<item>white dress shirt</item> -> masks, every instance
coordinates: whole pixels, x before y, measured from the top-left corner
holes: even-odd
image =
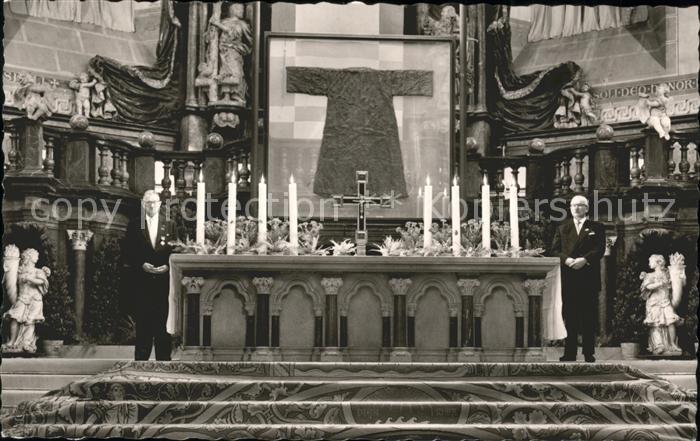
[[[582,226],[585,222],[587,219],[587,217],[585,217],[581,219],[574,219],[574,222],[577,233],[577,235],[580,235],[580,233]]]
[[[158,232],[158,215],[150,217],[146,217],[147,222],[147,226],[152,246],[155,249]]]

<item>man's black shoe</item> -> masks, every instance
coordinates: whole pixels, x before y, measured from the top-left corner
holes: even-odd
[[[589,363],[594,363],[596,361],[595,357],[591,355],[592,356],[585,356],[585,361]]]
[[[560,357],[559,360],[561,362],[572,362],[576,361],[576,357],[570,357],[565,355],[565,356]]]

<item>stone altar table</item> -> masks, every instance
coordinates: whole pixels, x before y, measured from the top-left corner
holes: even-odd
[[[168,332],[182,336],[184,359],[220,360],[377,361],[543,361],[545,339],[562,339],[566,335],[561,317],[560,264],[557,258],[390,257],[358,256],[271,256],[173,254],[170,259],[171,284]]]

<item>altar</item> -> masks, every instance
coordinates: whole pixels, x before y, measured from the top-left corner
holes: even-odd
[[[307,256],[275,256],[175,254],[170,257],[171,283],[168,331],[182,337],[182,358],[200,360],[365,361],[542,361],[546,340],[563,338],[565,333],[561,315],[560,272],[559,259],[542,257],[507,258],[449,257]]]

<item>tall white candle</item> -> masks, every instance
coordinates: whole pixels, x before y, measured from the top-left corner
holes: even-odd
[[[509,189],[509,205],[510,225],[511,245],[516,252],[520,248],[519,241],[519,226],[518,205],[518,201],[517,186],[514,182]]]
[[[424,239],[423,247],[427,250],[431,247],[432,241],[432,234],[430,230],[432,226],[432,207],[433,203],[432,192],[432,187],[430,184],[430,180],[429,175],[426,179],[426,184],[424,187],[423,210]]]
[[[460,209],[460,190],[456,175],[453,180],[453,184],[451,190],[451,208],[452,232],[453,256],[459,256],[461,252],[461,235],[460,224],[461,220]]]
[[[228,215],[227,224],[227,247],[226,251],[228,255],[235,254],[235,241],[236,219],[237,188],[235,171],[232,171],[231,176],[231,180],[228,184],[228,210],[227,217]]]
[[[205,242],[205,209],[205,199],[206,195],[205,184],[201,170],[200,169],[199,179],[197,183],[197,191],[196,214],[196,243],[203,245]]]
[[[291,244],[291,255],[298,255],[298,217],[297,194],[297,186],[292,175],[290,176],[289,191],[289,240]]]
[[[266,242],[267,238],[267,186],[265,182],[264,176],[262,176],[258,186],[258,242],[261,243]]]
[[[491,246],[490,217],[491,212],[490,195],[490,188],[488,184],[488,179],[485,173],[483,181],[481,198],[482,200],[482,247],[485,249],[490,250]]]

